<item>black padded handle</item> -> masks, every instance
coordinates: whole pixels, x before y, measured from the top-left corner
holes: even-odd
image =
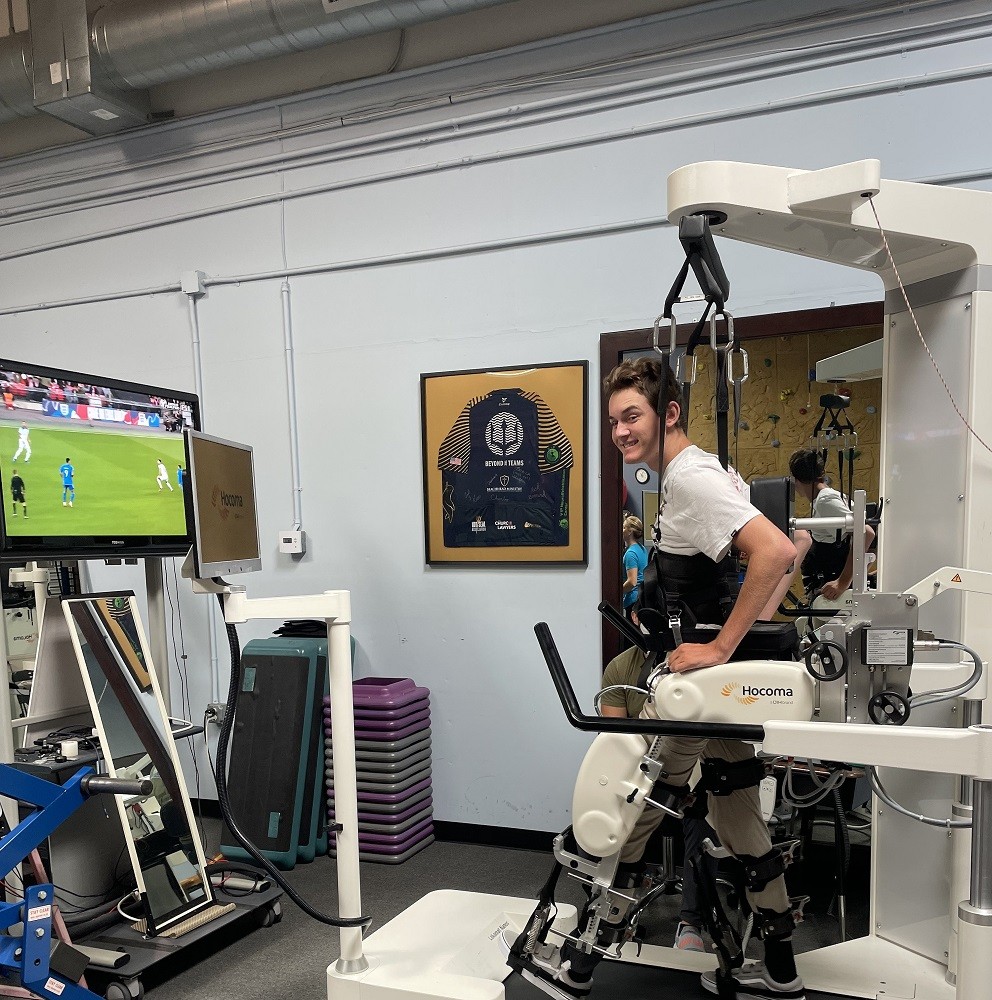
[[[542,622],[535,625],[535,632],[566,715],[572,726],[583,731],[636,733],[648,736],[683,736],[701,738],[738,739],[757,742],[764,741],[764,728],[756,725],[721,723],[701,723],[677,721],[643,719],[605,718],[583,714],[562,662],[548,625]]]

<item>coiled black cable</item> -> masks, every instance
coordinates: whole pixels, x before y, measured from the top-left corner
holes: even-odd
[[[232,835],[248,854],[303,912],[319,922],[336,927],[367,927],[371,922],[372,917],[362,916],[348,918],[331,916],[312,907],[284,878],[282,874],[251,842],[241,830],[232,813],[227,784],[227,760],[230,737],[233,727],[235,707],[239,683],[241,654],[239,638],[234,624],[225,624],[231,655],[231,675],[225,715],[218,740],[217,757],[215,768],[215,779],[222,815]],[[218,596],[223,614],[223,594]]]

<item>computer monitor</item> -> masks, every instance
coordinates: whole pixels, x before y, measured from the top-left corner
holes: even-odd
[[[253,452],[250,446],[225,440],[187,429],[185,433],[186,469],[184,480],[188,520],[193,530],[192,556],[195,576],[202,580],[261,569],[261,561],[253,473]]]
[[[0,559],[9,563],[35,559],[165,556],[184,554],[191,545],[179,473],[185,458],[181,431],[199,426],[199,400],[193,394],[0,358]]]

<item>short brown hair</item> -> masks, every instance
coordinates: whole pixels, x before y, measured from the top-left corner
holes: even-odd
[[[825,465],[822,456],[811,448],[800,448],[793,452],[789,460],[789,467],[791,475],[800,483],[811,485],[824,479]]]
[[[608,399],[614,394],[625,389],[632,388],[642,394],[657,413],[662,382],[666,382],[666,397],[669,402],[676,402],[679,406],[680,414],[677,426],[686,434],[688,427],[688,415],[685,407],[680,384],[670,366],[664,366],[661,362],[649,357],[643,357],[632,360],[626,360],[617,365],[606,377],[603,382],[604,393]]]

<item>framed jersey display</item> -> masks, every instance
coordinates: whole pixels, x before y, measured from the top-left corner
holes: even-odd
[[[528,367],[425,374],[421,376],[422,435],[423,443],[426,559],[427,563],[586,563],[586,449],[588,366],[585,360]]]

